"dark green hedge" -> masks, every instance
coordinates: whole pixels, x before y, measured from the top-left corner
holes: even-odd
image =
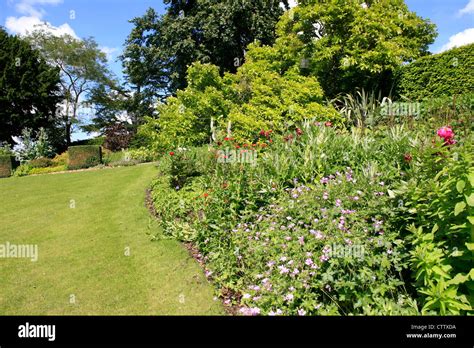
[[[70,146],[68,149],[69,160],[68,165],[68,169],[78,169],[92,167],[101,164],[102,156],[101,147],[97,145],[84,145],[80,146]]]
[[[8,177],[11,176],[12,168],[12,160],[10,155],[0,155],[0,178],[4,177]]]
[[[405,96],[413,100],[420,100],[428,98],[435,98],[439,97],[466,94],[474,92],[474,44],[470,44],[438,54],[422,57],[411,63],[400,68],[396,75],[396,94],[399,96]]]

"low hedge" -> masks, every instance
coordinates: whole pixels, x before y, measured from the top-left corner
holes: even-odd
[[[70,146],[68,149],[69,158],[68,163],[68,169],[71,170],[91,167],[99,165],[102,161],[102,154],[101,147],[97,145],[83,145],[81,146]]]
[[[10,155],[0,155],[0,178],[3,177],[10,177],[12,172],[12,160]]]

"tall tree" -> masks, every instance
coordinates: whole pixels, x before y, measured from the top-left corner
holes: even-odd
[[[288,8],[288,1],[270,0],[261,1],[239,0],[164,0],[168,7],[165,15],[159,16],[152,8],[148,9],[144,16],[130,20],[135,26],[126,41],[124,53],[122,57],[125,74],[129,83],[133,86],[138,105],[142,107],[141,111],[149,115],[153,112],[152,103],[157,97],[162,99],[171,94],[175,94],[177,90],[186,87],[186,72],[189,65],[196,61],[215,64],[219,67],[221,72],[234,72],[243,63],[246,46],[255,40],[270,45],[275,41],[275,26],[284,10],[279,4],[283,3]]]
[[[409,62],[428,53],[428,47],[436,36],[436,27],[429,20],[421,18],[415,13],[410,11],[403,0],[302,0],[299,5],[284,15],[278,27],[279,38],[276,43],[281,52],[286,52],[285,56],[294,57],[304,73],[317,75],[327,95],[332,97],[341,92],[352,92],[358,87],[382,90],[385,94],[390,91],[393,71],[405,62]]]
[[[24,128],[38,129],[43,127],[50,132],[54,132],[57,122],[54,116],[57,103],[61,100],[60,91],[58,87],[59,79],[59,69],[48,66],[38,51],[31,48],[28,42],[16,36],[12,36],[0,27],[0,142],[5,141],[13,145],[13,136],[19,136]]]
[[[107,61],[105,53],[101,51],[93,38],[79,40],[69,35],[55,36],[48,32],[43,30],[35,30],[28,38],[32,43],[36,47],[41,51],[48,63],[59,68],[61,75],[60,86],[65,99],[61,117],[65,129],[67,145],[71,143],[71,135],[73,125],[79,122],[78,117],[78,113],[80,106],[92,89],[99,85],[111,83],[112,75],[107,66]]]

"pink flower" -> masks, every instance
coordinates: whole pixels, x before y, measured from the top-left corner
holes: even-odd
[[[437,135],[445,140],[446,140],[450,139],[454,137],[454,133],[450,127],[448,126],[443,126],[445,127],[441,127],[437,132]]]

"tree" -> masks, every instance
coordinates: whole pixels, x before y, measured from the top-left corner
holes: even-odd
[[[433,42],[436,35],[435,25],[411,12],[403,0],[306,0],[283,16],[278,27],[279,38],[276,45],[283,56],[294,58],[293,64],[298,64],[304,74],[318,76],[327,96],[332,97],[342,92],[352,92],[360,86],[368,90],[379,89],[386,93],[390,92],[393,71],[402,64],[428,54],[428,46]]]
[[[144,16],[130,20],[135,26],[126,41],[124,53],[122,57],[124,69],[128,82],[133,86],[138,106],[142,107],[143,115],[152,116],[153,111],[152,104],[156,98],[162,99],[186,87],[186,72],[189,65],[194,62],[211,63],[219,67],[220,73],[236,71],[238,66],[242,65],[247,45],[256,40],[269,45],[273,44],[275,37],[275,26],[283,11],[278,0],[253,1],[245,0],[227,0],[223,1],[207,0],[164,0],[168,7],[165,15],[159,16],[152,8],[148,9]],[[288,7],[287,0],[282,2]]]
[[[69,35],[55,36],[50,33],[43,30],[35,30],[28,38],[32,43],[36,47],[41,51],[48,63],[59,68],[61,75],[60,85],[62,93],[64,96],[64,106],[61,117],[64,125],[67,146],[71,143],[72,126],[78,122],[78,112],[83,100],[92,90],[95,86],[106,84],[111,84],[112,76],[106,65],[107,61],[105,53],[101,51],[93,38],[79,40]]]
[[[42,127],[52,132],[57,128],[57,121],[54,116],[57,103],[61,100],[60,91],[58,87],[59,79],[59,69],[48,66],[38,51],[31,48],[28,42],[17,37],[9,35],[0,27],[0,142],[5,141],[12,145],[14,144],[12,137],[19,136],[24,128],[31,128],[38,129]]]

